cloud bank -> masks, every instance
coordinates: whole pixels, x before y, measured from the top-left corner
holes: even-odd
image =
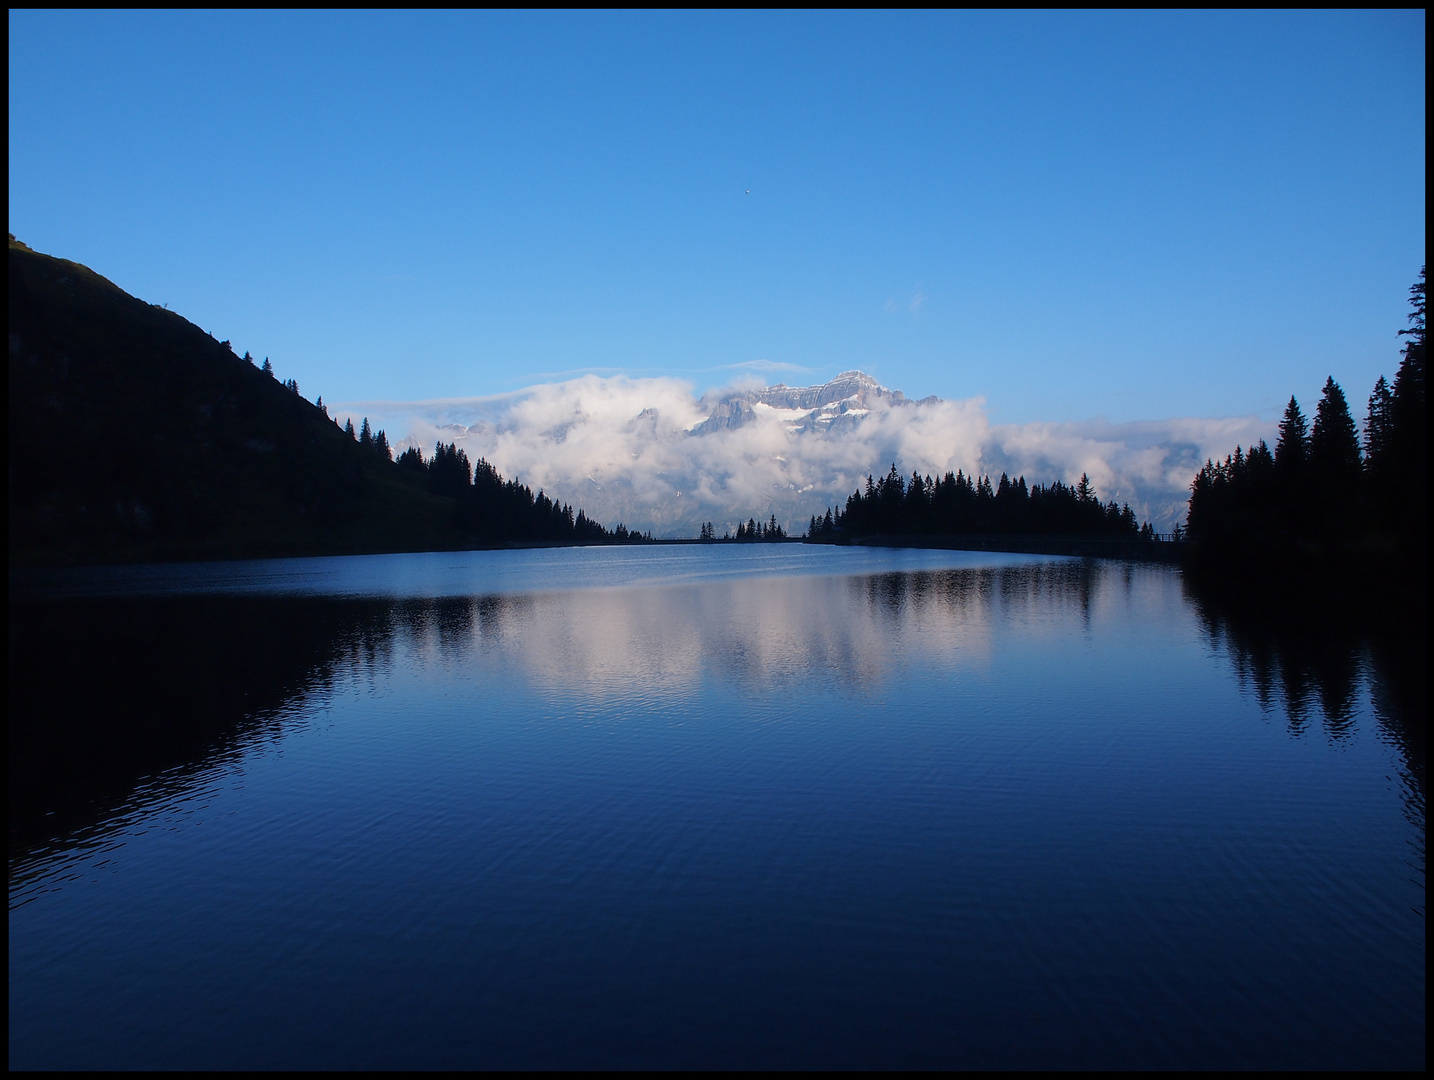
[[[417,445],[430,455],[436,442],[454,442],[474,460],[485,458],[503,473],[612,525],[618,522],[662,536],[696,535],[703,521],[714,521],[719,534],[750,517],[774,516],[790,530],[801,532],[811,514],[839,505],[873,473],[883,473],[893,462],[901,472],[1023,474],[1029,482],[1074,481],[1087,472],[1102,498],[1126,502],[1163,532],[1183,517],[1189,482],[1204,461],[1273,434],[1273,424],[1256,417],[1170,420],[1114,424],[1105,421],[990,425],[983,399],[913,401],[857,371],[816,387],[740,387],[696,396],[691,385],[678,379],[588,375],[494,397],[408,403],[358,403],[336,410],[338,416],[366,414],[405,434],[394,446]]]

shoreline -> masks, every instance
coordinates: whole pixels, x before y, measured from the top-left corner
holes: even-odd
[[[876,534],[872,536],[848,539],[810,540],[804,542],[837,546],[899,547],[1053,555],[1183,564],[1191,547],[1186,541],[1157,541],[1063,534],[935,535]]]

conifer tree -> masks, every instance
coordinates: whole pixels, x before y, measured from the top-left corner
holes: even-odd
[[[1239,550],[1251,539],[1346,541],[1359,534],[1382,533],[1405,548],[1401,555],[1422,567],[1427,495],[1427,418],[1425,396],[1425,269],[1421,267],[1419,279],[1410,289],[1410,326],[1398,333],[1408,339],[1393,386],[1381,376],[1369,397],[1361,460],[1359,437],[1342,391],[1332,377],[1326,381],[1311,432],[1293,396],[1279,425],[1279,438],[1273,456],[1262,442],[1243,457],[1239,450],[1223,463],[1208,461],[1193,482],[1187,528],[1193,538],[1212,538],[1229,551]]]
[[[1401,490],[1388,494],[1398,506],[1392,506],[1406,535],[1422,539],[1426,516],[1427,468],[1427,425],[1425,371],[1426,334],[1425,307],[1425,267],[1421,268],[1418,282],[1410,288],[1410,327],[1398,333],[1408,338],[1392,389],[1391,466]]]
[[[1310,463],[1318,481],[1348,486],[1354,483],[1359,473],[1361,464],[1358,435],[1342,390],[1331,375],[1324,386],[1310,438]]]
[[[1404,346],[1404,357],[1394,378],[1394,424],[1401,451],[1423,463],[1425,435],[1428,420],[1424,408],[1424,268],[1420,266],[1420,280],[1410,287],[1410,328],[1400,331],[1400,336],[1410,338]]]
[[[1426,304],[1425,268],[1421,267],[1418,281],[1409,289],[1411,310],[1408,320],[1411,326],[1398,332],[1399,336],[1410,337],[1403,350],[1404,359],[1396,376],[1393,393],[1396,400],[1405,399],[1406,407],[1412,409],[1417,406],[1421,412],[1424,404],[1425,388]]]
[[[1381,374],[1369,399],[1364,434],[1364,463],[1366,470],[1372,473],[1379,471],[1388,450],[1392,424],[1392,391],[1385,377]]]
[[[1295,397],[1292,396],[1278,427],[1279,435],[1274,455],[1277,468],[1287,475],[1298,474],[1308,460],[1309,444],[1307,423]]]

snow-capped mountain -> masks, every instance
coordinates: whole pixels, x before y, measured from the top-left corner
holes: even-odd
[[[800,533],[810,515],[839,504],[871,474],[899,461],[925,470],[974,467],[980,450],[971,435],[985,424],[977,405],[927,398],[916,402],[860,371],[848,371],[821,385],[724,390],[696,398],[677,380],[586,377],[532,388],[472,424],[417,426],[405,443],[431,451],[434,441],[455,442],[474,460],[484,457],[504,473],[613,525],[618,522],[664,535],[695,535],[704,521],[713,521],[718,533],[750,518],[775,516],[783,526]]]
[[[827,383],[806,387],[789,387],[784,384],[758,389],[726,392],[709,404],[709,416],[691,430],[691,434],[699,436],[740,427],[765,416],[776,417],[793,432],[828,431],[834,427],[851,429],[874,408],[889,408],[912,404],[901,391],[886,388],[863,371],[845,371]],[[914,404],[925,404],[940,400],[932,396]]]
[[[860,371],[847,371],[820,385],[729,389],[694,397],[688,384],[675,379],[587,376],[477,403],[461,425],[442,415],[414,418],[406,444],[431,452],[435,441],[454,442],[473,460],[485,458],[503,474],[586,511],[597,520],[666,535],[694,535],[709,520],[719,534],[750,517],[775,517],[788,531],[801,532],[810,516],[839,505],[873,473],[884,473],[894,463],[904,475],[955,472],[1025,475],[1029,482],[1075,481],[1086,472],[1102,498],[1128,502],[1163,531],[1182,517],[1190,480],[1205,458],[1268,435],[1267,424],[1255,417],[1114,424],[1099,421],[991,426],[982,400],[911,399]]]

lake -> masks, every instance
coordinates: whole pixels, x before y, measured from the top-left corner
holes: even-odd
[[[424,554],[69,571],[12,578],[10,617],[9,1043],[11,1068],[706,1067],[1424,1068],[1425,1056],[1425,779],[1421,693],[1364,638],[1327,627],[1295,641],[1227,616],[1168,566],[1018,555],[776,545],[697,545]]]

